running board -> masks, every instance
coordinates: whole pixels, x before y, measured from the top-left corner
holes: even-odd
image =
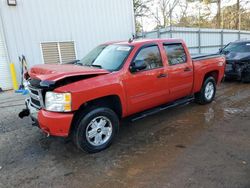
[[[130,118],[130,119],[132,122],[142,119],[146,117],[157,113],[167,109],[182,105],[186,105],[194,101],[194,97],[190,97],[186,98],[183,98],[174,102],[166,104],[166,105],[159,106],[155,108],[142,112],[131,117]]]

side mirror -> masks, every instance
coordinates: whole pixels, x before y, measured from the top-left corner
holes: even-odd
[[[137,60],[133,62],[130,66],[130,70],[133,74],[133,72],[137,72],[141,70],[143,70],[147,68],[147,66],[144,60]]]
[[[221,53],[223,48],[219,48],[219,53]]]

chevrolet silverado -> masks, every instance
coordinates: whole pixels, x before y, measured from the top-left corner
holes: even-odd
[[[216,54],[212,55],[191,57],[187,47],[183,40],[175,39],[149,39],[147,40],[136,40],[127,42],[112,42],[100,45],[87,54],[83,59],[66,64],[49,64],[37,65],[33,67],[25,74],[25,78],[28,82],[29,94],[29,98],[25,101],[27,108],[20,112],[19,117],[30,116],[34,124],[38,126],[42,131],[48,135],[63,137],[72,137],[73,141],[79,149],[92,153],[100,151],[110,146],[112,142],[118,133],[120,119],[130,116],[133,121],[177,105],[186,104],[194,100],[200,104],[206,104],[212,102],[215,96],[216,91],[216,87],[222,80],[224,76],[225,64],[225,59],[223,55]]]

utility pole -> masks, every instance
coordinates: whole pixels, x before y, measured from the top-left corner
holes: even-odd
[[[142,38],[144,38],[144,27],[143,24],[144,26],[143,22],[143,18],[141,16],[141,21],[142,33]]]
[[[222,29],[224,29],[224,10],[222,9],[221,13],[222,17],[221,15],[222,19]]]
[[[217,4],[218,2],[218,8],[217,21],[218,28],[221,28],[221,0],[218,0]]]
[[[239,10],[239,24],[238,29],[241,30],[241,12]]]
[[[156,7],[156,11],[157,23],[157,28],[158,30],[160,25],[159,22],[159,14],[158,7]]]
[[[172,9],[171,4],[169,4],[169,8],[170,20],[170,38],[172,38]]]
[[[172,27],[172,9],[171,4],[169,4],[169,8],[170,22],[170,27]]]
[[[240,0],[237,0],[237,5],[236,3],[237,8],[237,12],[236,23],[236,29],[240,30],[240,29],[241,25],[240,27],[241,22],[240,24],[241,20],[240,6]]]
[[[198,17],[199,21],[198,19],[199,29],[201,26],[201,11],[200,2],[198,6],[199,6],[199,19]]]

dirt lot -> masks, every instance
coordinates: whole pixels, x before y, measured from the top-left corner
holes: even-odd
[[[58,138],[46,138],[36,127],[32,127],[28,118],[22,120],[18,119],[17,114],[23,107],[23,97],[9,92],[0,95],[0,187],[99,187],[200,187],[238,187],[245,188],[250,187],[250,85],[233,82],[220,85],[216,99],[212,104],[204,106],[192,104],[168,110],[155,115],[133,123],[123,121],[119,136],[114,144],[107,150],[100,153],[91,155],[78,151],[72,143]]]

